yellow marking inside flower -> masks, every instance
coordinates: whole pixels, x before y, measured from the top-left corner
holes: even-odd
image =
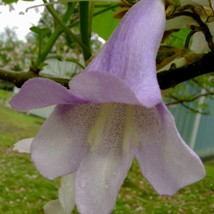
[[[138,142],[134,115],[135,113],[135,107],[131,105],[111,103],[107,104],[102,104],[100,107],[99,113],[95,121],[93,126],[92,126],[88,135],[88,142],[90,146],[91,152],[95,151],[102,143],[104,143],[103,148],[109,148],[114,147],[115,151],[124,153],[130,151],[130,143],[134,143]]]
[[[123,137],[123,150],[124,152],[128,152],[130,148],[130,143],[135,144],[138,142],[136,133],[136,125],[134,117],[135,106],[131,105],[128,105],[127,108],[127,114],[126,114],[124,130]]]
[[[88,136],[88,142],[91,147],[91,148],[92,151],[96,150],[97,146],[102,142],[103,134],[105,127],[107,118],[112,108],[113,103],[109,103],[107,104],[103,104],[101,105],[99,113],[97,119],[96,119],[94,124],[91,129]]]

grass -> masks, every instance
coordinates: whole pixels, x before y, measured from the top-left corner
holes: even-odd
[[[20,113],[18,113],[8,108],[0,106],[0,178],[0,213],[11,214],[31,214],[36,214],[41,213],[41,209],[44,204],[44,202],[56,197],[57,195],[56,187],[57,183],[49,181],[41,177],[36,171],[32,163],[31,163],[29,155],[24,154],[20,154],[11,150],[15,142],[24,138],[33,137],[37,132],[43,122],[43,120],[39,118],[30,116]]]
[[[44,120],[39,118],[21,113],[16,112],[9,108],[0,105],[0,186],[0,213],[9,214],[43,214],[42,208],[48,201],[57,198],[57,192],[58,180],[54,181],[49,181],[38,174],[30,160],[29,155],[16,153],[12,149],[14,143],[19,140],[24,138],[33,137],[37,132]],[[122,188],[119,193],[116,206],[112,213],[115,214],[141,214],[139,213],[154,214],[176,213],[183,214],[209,214],[214,213],[214,161],[206,162],[205,164],[207,175],[205,179],[195,184],[180,190],[174,197],[162,197],[157,195],[150,185],[142,176],[138,166],[137,161],[134,161]],[[78,213],[75,209],[73,213]]]

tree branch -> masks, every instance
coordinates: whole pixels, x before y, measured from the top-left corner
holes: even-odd
[[[49,76],[44,75],[40,74],[37,74],[31,71],[27,72],[16,72],[0,68],[0,79],[14,84],[15,86],[20,87],[28,80],[32,78],[38,77],[43,78],[47,78],[56,82],[57,82],[66,87],[68,87],[68,85],[69,79],[60,78]]]
[[[157,77],[160,87],[162,90],[174,87],[178,84],[187,80],[189,80],[198,76],[214,72],[214,53],[210,52],[211,53],[205,54],[201,59],[197,60],[191,64],[178,68],[172,68],[168,70],[157,73]],[[47,78],[59,83],[66,87],[68,87],[69,79],[59,78],[50,76],[46,76],[41,74],[36,74],[32,72],[15,72],[3,69],[0,68],[0,79],[7,81],[12,83],[18,87],[21,87],[28,79],[36,77]]]
[[[214,92],[208,92],[206,93],[200,94],[193,96],[195,97],[185,98],[178,98],[172,95],[168,95],[168,97],[173,99],[176,100],[168,103],[166,103],[167,106],[179,104],[180,102],[180,104],[183,103],[187,103],[192,102],[202,97],[205,97],[214,95]]]
[[[203,22],[200,16],[201,15],[199,15],[194,11],[194,7],[192,10],[192,12],[187,11],[183,11],[174,13],[167,17],[167,19],[171,19],[179,16],[186,16],[190,17],[198,23],[200,27],[200,31],[202,31],[204,35],[209,47],[211,51],[214,51],[214,44],[212,38],[213,40],[213,37],[208,26]],[[190,28],[192,28],[193,31],[195,27],[196,26],[191,25]]]
[[[166,103],[167,106],[170,106],[178,104],[182,105],[183,107],[193,112],[193,113],[197,113],[205,115],[208,115],[209,113],[209,111],[203,111],[203,109],[199,108],[194,108],[187,104],[188,103],[192,102],[200,98],[201,97],[206,97],[214,94],[214,93],[202,93],[204,94],[197,95],[191,98],[182,99],[178,98],[172,94],[168,96],[176,101],[172,102]]]
[[[214,72],[214,62],[213,64],[214,58],[214,53],[211,52],[206,54],[203,57],[188,65],[178,68],[172,68],[168,70],[161,72],[158,73],[157,76],[160,87],[162,90],[174,87],[178,84],[187,80],[189,80],[198,76],[205,74]]]

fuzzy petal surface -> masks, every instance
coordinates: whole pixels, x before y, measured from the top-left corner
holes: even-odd
[[[128,108],[127,105],[119,104],[104,104],[100,110],[100,113],[94,126],[90,131],[88,140],[91,146],[90,151],[86,159],[84,159],[76,173],[75,182],[75,198],[78,209],[81,214],[100,214],[98,213],[106,214],[110,213],[114,206],[118,192],[124,180],[131,165],[134,153],[133,149],[130,146],[131,134],[132,127],[129,122],[129,117],[127,112]]]
[[[144,175],[160,195],[173,195],[181,188],[197,181],[203,178],[205,174],[204,168],[202,163],[198,156],[187,146],[180,136],[175,125],[174,119],[164,104],[160,104],[156,107],[151,109],[147,109],[140,107],[136,107],[135,117],[137,122],[137,127],[140,138],[140,144],[136,152],[137,158],[140,164],[141,170]]]
[[[22,111],[27,111],[33,109],[45,107],[52,105],[61,104],[66,104],[85,103],[86,101],[73,95],[71,92],[64,87],[59,84],[47,79],[41,78],[34,78],[25,82],[19,92],[14,96],[10,102],[11,106],[17,110]]]
[[[99,111],[99,105],[87,104],[80,105],[58,105],[48,119],[44,124],[40,130],[38,134],[34,139],[31,147],[32,159],[39,172],[44,176],[51,179],[68,174],[75,171],[78,167],[83,158],[87,155],[88,149],[87,139],[88,133],[96,118]]]
[[[124,84],[128,86],[140,101],[140,103],[144,103],[145,106],[153,106],[161,101],[162,99],[156,76],[156,61],[155,63],[156,56],[163,34],[165,26],[165,7],[162,0],[143,0],[134,5],[126,14],[117,28],[113,33],[109,40],[94,59],[88,66],[85,71],[84,74],[96,71],[103,73],[108,73],[113,75],[124,81]],[[106,87],[102,96],[105,97],[112,86],[111,84],[107,87]]]
[[[73,79],[70,83],[70,90],[75,94],[82,97],[90,100],[90,102],[97,103],[107,103],[114,102],[118,103],[135,104],[140,104],[140,102],[137,98],[132,90],[120,79],[119,78],[108,73],[102,73],[99,71],[95,71],[93,72],[80,74],[73,78]],[[152,97],[148,97],[151,101]]]

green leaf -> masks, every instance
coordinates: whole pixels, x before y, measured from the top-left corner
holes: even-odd
[[[15,3],[19,1],[17,0],[1,0],[4,2],[2,3],[8,4]]]
[[[94,11],[94,15],[96,15],[96,16],[93,17],[92,26],[92,31],[95,32],[101,37],[106,40],[107,40],[116,27],[120,21],[120,20],[113,17],[114,12],[118,9],[118,8],[117,4],[109,3],[96,3]],[[96,14],[100,13],[101,14],[97,15]],[[102,12],[103,11],[105,12]]]
[[[42,28],[35,26],[34,26],[30,28],[31,31],[38,35],[47,36],[45,35],[50,35],[50,29],[48,28]]]
[[[167,45],[178,48],[184,48],[184,46],[186,38],[190,31],[189,29],[182,29],[177,32],[172,33],[169,37],[166,42],[167,44]]]
[[[41,28],[34,26],[29,29],[36,34],[40,34],[41,32]]]

